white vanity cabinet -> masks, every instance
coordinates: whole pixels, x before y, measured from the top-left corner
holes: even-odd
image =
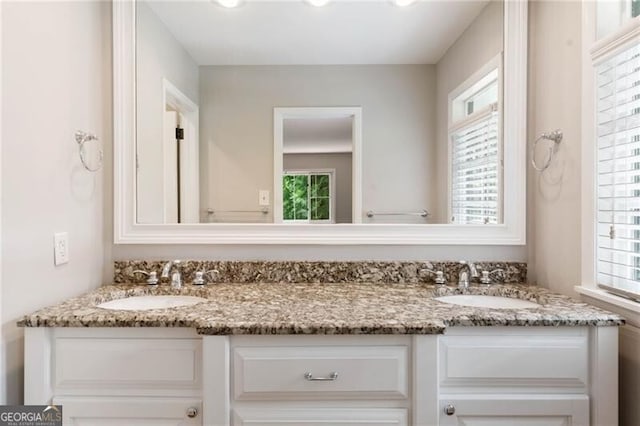
[[[412,340],[410,336],[239,336],[231,339],[229,368],[231,389],[230,396],[231,423],[236,426],[285,424],[306,425],[364,425],[403,426],[408,425],[411,404],[410,373],[412,369]]]
[[[616,425],[617,421],[617,327],[453,327],[441,335],[295,335],[199,336],[194,330],[174,328],[27,328],[25,332],[25,404],[41,404],[52,402],[62,405],[66,425],[187,425],[226,426],[297,425],[468,426]]]
[[[68,425],[179,425],[188,426],[203,425],[202,382],[202,338],[191,329],[149,328],[36,328],[25,331],[25,404],[38,404],[50,402],[63,405],[63,424]]]
[[[589,329],[584,327],[562,328],[483,327],[479,328],[452,328],[438,341],[439,359],[438,366],[440,426],[464,425],[473,426],[589,425]]]
[[[439,426],[554,426],[589,425],[589,401],[587,395],[577,396],[571,396],[559,395],[539,397],[529,396],[504,396],[484,397],[465,396],[441,400],[441,413],[452,413],[441,415]]]

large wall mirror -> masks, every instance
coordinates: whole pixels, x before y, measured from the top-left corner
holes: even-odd
[[[389,0],[354,1],[334,0],[319,8],[304,0],[246,1],[231,9],[214,0],[114,2],[115,202],[115,243],[226,243],[523,244],[525,224],[526,70],[527,11],[525,1],[416,1],[403,8]]]

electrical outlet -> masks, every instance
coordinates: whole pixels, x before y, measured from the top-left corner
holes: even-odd
[[[63,232],[59,233],[54,233],[54,263],[56,266],[68,263],[69,262],[68,241],[68,232]]]
[[[269,200],[269,191],[267,190],[260,190],[259,193],[259,205],[262,206],[269,206],[270,201]]]

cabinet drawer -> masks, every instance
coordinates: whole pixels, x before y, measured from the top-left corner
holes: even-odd
[[[356,399],[403,399],[408,397],[408,348],[404,346],[288,346],[286,347],[235,347],[233,359],[233,375],[234,395],[237,400],[266,399],[351,398]]]
[[[539,388],[551,392],[586,392],[588,381],[588,347],[586,334],[578,332],[564,334],[555,332],[540,334],[531,331],[526,334],[507,333],[503,335],[476,334],[466,335],[442,336],[440,343],[440,385],[445,388],[449,387],[456,388],[462,387],[495,389],[496,387],[517,388]]]
[[[56,338],[54,349],[54,382],[57,395],[77,395],[86,394],[89,390],[93,395],[111,394],[132,394],[141,393],[145,395],[163,394],[163,390],[168,391],[192,390],[197,393],[201,392],[201,360],[202,356],[201,339],[91,338],[71,338]]]
[[[440,401],[440,417],[439,426],[488,426],[589,426],[589,400],[586,395],[564,396],[559,395],[554,397],[522,395],[522,396],[508,396],[481,398],[460,396]]]
[[[369,425],[384,426],[407,426],[407,414],[406,409],[390,409],[380,408],[358,409],[315,408],[299,409],[277,409],[265,408],[263,409],[241,409],[233,411],[233,426],[268,426],[279,425],[320,426],[324,425],[331,426]]]
[[[95,398],[89,397],[63,397],[54,399],[53,403],[62,405],[63,425],[84,426],[141,426],[145,425],[164,426],[197,426],[202,425],[202,404],[201,400],[183,398],[124,398],[102,397]]]

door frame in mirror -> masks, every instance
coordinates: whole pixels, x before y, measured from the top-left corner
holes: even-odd
[[[351,151],[352,159],[352,223],[361,223],[363,214],[362,205],[362,107],[285,107],[287,108],[277,107],[274,110],[274,184],[273,190],[274,198],[274,223],[282,223],[283,213],[282,201],[278,202],[277,200],[282,200],[282,183],[284,155],[284,120],[289,119],[308,119],[341,118],[348,117],[352,118],[352,147]]]
[[[114,0],[113,5],[113,45],[114,195],[114,244],[271,244],[430,245],[522,245],[526,243],[526,181],[527,109],[527,56],[528,8],[526,0],[504,1],[504,72],[503,91],[504,183],[504,223],[496,225],[406,224],[346,224],[300,225],[249,223],[245,224],[230,223],[170,224],[140,224],[136,222],[136,135],[135,50],[136,46],[135,27],[135,0]]]

